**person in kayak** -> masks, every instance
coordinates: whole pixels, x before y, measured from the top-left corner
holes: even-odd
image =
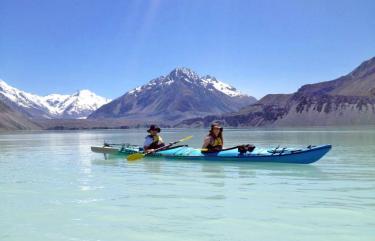
[[[155,125],[151,125],[149,129],[146,131],[150,134],[146,136],[144,144],[144,152],[149,153],[149,152],[153,152],[156,149],[165,146],[164,142],[163,142],[162,138],[159,134],[161,130],[160,128]]]
[[[206,153],[207,152],[217,152],[222,150],[223,148],[224,143],[223,138],[223,129],[220,125],[219,123],[215,123],[211,125],[211,128],[208,135],[205,137],[202,149],[207,149]]]

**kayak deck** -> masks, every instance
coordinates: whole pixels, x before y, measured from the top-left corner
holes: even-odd
[[[225,150],[218,152],[211,153],[201,152],[201,150],[186,146],[177,146],[166,150],[162,150],[150,155],[146,157],[162,157],[168,159],[200,160],[221,161],[250,162],[267,162],[286,163],[307,164],[315,162],[324,156],[333,147],[330,145],[322,145],[320,146],[310,146],[301,149],[291,148],[279,148],[269,149],[256,147],[252,152],[240,153],[237,149]],[[143,151],[142,147],[129,145],[131,146],[124,146],[119,148],[107,147],[91,147],[92,152],[114,155],[120,155],[124,156]]]

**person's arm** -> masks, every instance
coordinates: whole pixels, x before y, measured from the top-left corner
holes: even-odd
[[[206,149],[209,145],[211,140],[210,139],[212,138],[208,137],[205,137],[203,145],[202,144],[202,149]]]

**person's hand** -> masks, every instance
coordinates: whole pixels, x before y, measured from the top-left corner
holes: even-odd
[[[156,150],[154,149],[149,149],[145,152],[148,153],[146,154],[154,152]]]

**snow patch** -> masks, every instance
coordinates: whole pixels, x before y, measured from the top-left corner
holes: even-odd
[[[140,92],[142,88],[142,86],[138,86],[140,87],[137,87],[134,89],[128,92],[128,94],[132,95],[136,95],[136,93]]]
[[[168,79],[170,80],[165,81],[164,84],[166,85],[170,85],[175,82],[174,81],[174,80]]]
[[[234,97],[243,96],[243,94],[235,88],[231,86],[212,77],[208,76],[204,77],[202,79],[203,84],[206,88],[211,85],[213,88],[229,96]]]

